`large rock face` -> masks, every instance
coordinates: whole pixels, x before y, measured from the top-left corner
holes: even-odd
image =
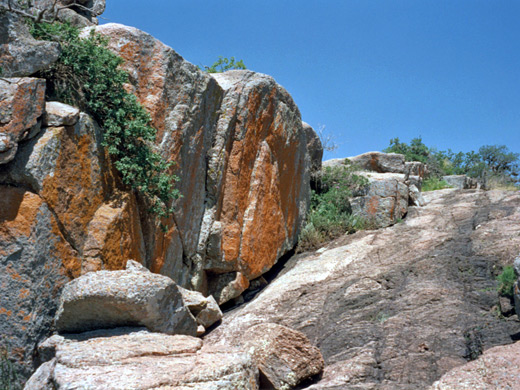
[[[269,269],[283,254],[294,246],[307,208],[309,193],[309,159],[299,111],[287,92],[268,76],[246,71],[232,71],[211,77],[185,61],[170,48],[139,30],[115,24],[106,24],[95,29],[110,38],[110,48],[125,59],[125,68],[131,75],[131,89],[152,114],[154,126],[159,130],[157,142],[165,157],[175,162],[182,198],[177,202],[173,226],[166,237],[149,227],[146,239],[155,245],[149,245],[147,256],[148,265],[153,271],[165,274],[182,284],[213,293],[220,303],[237,296],[248,287],[248,282]],[[190,264],[191,272],[187,272],[182,262]]]
[[[204,342],[226,345],[236,343],[254,325],[272,323],[288,326],[304,333],[321,351],[325,360],[325,368],[321,379],[305,388],[314,390],[337,389],[394,389],[409,390],[426,389],[447,372],[493,346],[511,343],[518,333],[518,321],[500,319],[496,314],[497,293],[495,275],[505,264],[511,264],[520,251],[520,193],[493,191],[486,192],[442,190],[425,194],[427,206],[410,208],[408,217],[401,223],[388,228],[361,232],[341,238],[316,253],[301,254],[291,259],[275,279],[250,302],[225,314],[221,325],[206,336]]]
[[[43,82],[35,79],[22,79],[31,89],[23,93],[20,85],[3,87],[0,116],[2,136],[0,144],[8,156],[0,166],[1,199],[8,199],[5,188],[22,188],[40,202],[47,219],[33,218],[29,208],[9,206],[12,219],[26,221],[27,229],[39,235],[51,230],[57,238],[24,241],[22,254],[50,253],[42,267],[57,271],[56,295],[65,281],[91,271],[124,269],[127,259],[134,259],[153,271],[170,277],[179,285],[214,296],[219,304],[237,296],[247,288],[250,281],[265,272],[296,243],[309,200],[309,158],[299,110],[288,93],[269,76],[247,71],[236,71],[212,77],[185,61],[171,49],[147,34],[131,27],[109,24],[95,28],[110,39],[110,48],[123,57],[131,82],[128,87],[151,113],[153,124],[158,130],[156,145],[166,160],[175,162],[175,172],[179,177],[178,188],[183,196],[176,202],[174,216],[166,223],[168,231],[164,232],[141,198],[123,186],[102,145],[103,130],[86,114],[56,103],[48,103],[46,113],[43,98]],[[56,302],[35,316],[39,334],[48,332]],[[39,278],[34,271],[27,279],[30,294],[39,295]],[[7,253],[2,267],[13,267],[7,243],[0,245],[0,253]],[[37,339],[19,336],[16,342],[29,350]],[[43,63],[20,73],[27,74],[48,65]],[[21,294],[9,304],[14,307],[25,300]],[[23,322],[13,320],[8,326],[21,329]],[[10,219],[0,220],[0,229],[5,229]],[[20,233],[15,231],[10,239],[17,243]],[[2,290],[11,290],[12,283],[4,282]],[[62,243],[62,252],[55,250],[56,242]],[[61,255],[65,247],[70,253]]]

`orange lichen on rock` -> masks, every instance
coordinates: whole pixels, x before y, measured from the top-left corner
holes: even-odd
[[[88,134],[88,126],[81,126],[80,131],[87,130],[82,134],[73,127],[66,127],[55,129],[60,140],[60,147],[59,154],[53,174],[46,177],[43,182],[41,195],[52,209],[70,236],[76,247],[81,248],[86,237],[87,227],[97,210],[104,201],[104,189],[105,185],[96,154],[93,134]]]
[[[104,269],[113,270],[124,269],[127,259],[133,259],[140,262],[144,261],[144,246],[138,212],[135,197],[131,194],[120,194],[117,199],[108,204],[104,204],[97,210],[88,226],[88,235],[83,250],[83,255],[87,258],[99,258],[104,265]]]

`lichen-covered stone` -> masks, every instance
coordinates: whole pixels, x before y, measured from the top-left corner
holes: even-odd
[[[0,287],[1,291],[0,314],[0,345],[9,347],[20,381],[28,377],[33,369],[32,363],[33,349],[37,342],[47,335],[51,327],[61,289],[70,277],[79,275],[77,254],[66,240],[54,215],[41,197],[23,189],[1,185],[0,190]]]
[[[10,12],[0,12],[0,68],[2,68],[2,77],[21,77],[30,76],[41,70],[46,69],[58,59],[60,52],[59,44],[55,42],[35,40],[31,35],[23,16]],[[6,4],[6,0],[0,0],[0,10],[5,9]]]
[[[225,92],[214,146],[210,152],[209,167],[209,199],[216,199],[213,207],[207,209],[205,218],[219,221],[221,251],[217,258],[211,258],[206,269],[218,273],[230,268],[238,271],[250,281],[269,269],[283,254],[294,246],[308,206],[309,196],[309,160],[299,111],[287,92],[268,76],[247,71],[230,71],[225,73],[213,75]]]
[[[363,218],[367,224],[367,227],[377,228],[386,227],[391,225],[402,219],[407,212],[409,200],[409,190],[402,174],[383,174],[372,172],[358,172],[362,175],[367,178],[369,182],[358,196],[354,197],[351,201],[352,210],[353,214]]]
[[[42,115],[44,111],[45,85],[45,80],[33,78],[11,78],[9,79],[0,79],[0,164],[4,164],[9,162],[14,159],[17,151],[19,142],[33,137],[40,131],[40,124],[38,120]]]

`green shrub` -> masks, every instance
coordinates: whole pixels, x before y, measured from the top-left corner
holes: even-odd
[[[497,277],[497,281],[499,282],[498,289],[498,293],[503,296],[509,297],[513,297],[514,291],[513,287],[516,280],[516,275],[513,266],[505,266],[502,271]]]
[[[227,58],[220,56],[214,64],[210,66],[204,66],[200,69],[210,73],[221,73],[229,70],[236,69],[247,69],[245,65],[242,60],[236,61],[234,57]]]
[[[443,189],[448,188],[452,188],[447,182],[443,180],[436,177],[429,177],[423,181],[421,191],[425,192]]]
[[[92,115],[104,130],[103,146],[107,148],[115,167],[120,173],[124,184],[141,193],[150,203],[152,212],[161,217],[168,216],[171,211],[170,203],[180,195],[174,187],[176,177],[170,172],[172,163],[164,161],[160,154],[153,149],[156,131],[151,125],[151,119],[148,113],[138,102],[136,97],[125,90],[124,85],[128,80],[128,74],[119,67],[124,61],[107,48],[108,39],[92,31],[88,37],[80,38],[78,29],[65,23],[32,23],[32,33],[36,38],[50,40],[59,42],[62,50],[59,60],[48,70],[38,75],[47,79],[48,98],[65,102],[78,107]]]
[[[0,389],[5,390],[12,390],[20,388],[17,383],[17,376],[12,362],[8,356],[8,348],[2,346],[0,349]]]
[[[317,179],[318,190],[312,192],[310,209],[307,215],[306,224],[302,230],[299,238],[298,251],[301,252],[318,248],[323,244],[345,233],[361,229],[364,225],[364,221],[359,217],[352,215],[349,199],[354,193],[360,191],[369,182],[366,178],[354,174],[354,167],[346,166],[337,166],[324,168]]]

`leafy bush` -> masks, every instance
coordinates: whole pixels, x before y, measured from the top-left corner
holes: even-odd
[[[310,209],[307,215],[307,221],[299,237],[298,252],[316,249],[324,243],[333,239],[345,233],[361,229],[365,223],[361,218],[352,215],[349,199],[354,193],[359,191],[367,185],[368,180],[361,176],[354,174],[354,168],[350,166],[336,166],[323,169],[317,181],[318,186],[317,190],[312,192]]]
[[[421,191],[425,192],[443,189],[447,188],[451,188],[451,187],[447,182],[436,177],[429,177],[423,181]]]
[[[88,37],[80,38],[78,29],[67,24],[42,22],[32,24],[32,34],[39,39],[53,40],[59,42],[62,50],[59,60],[48,70],[39,75],[47,80],[48,97],[74,105],[91,114],[104,130],[103,146],[107,148],[116,168],[121,174],[123,183],[144,195],[150,202],[152,211],[161,217],[169,215],[171,202],[179,196],[178,191],[174,189],[175,176],[170,173],[172,163],[164,161],[154,149],[153,143],[157,131],[150,125],[151,119],[148,113],[138,102],[136,97],[125,90],[124,85],[128,80],[128,74],[118,67],[124,61],[107,48],[108,40],[92,31]]]
[[[13,390],[19,388],[17,381],[17,376],[12,362],[8,356],[8,349],[4,347],[0,347],[0,389],[5,390]]]
[[[463,174],[473,178],[490,179],[489,188],[517,188],[520,171],[519,160],[520,154],[510,152],[505,145],[485,145],[479,148],[478,152],[472,151],[464,153],[462,152],[454,153],[450,148],[446,151],[439,151],[434,148],[426,146],[420,137],[412,139],[409,145],[396,138],[390,140],[390,146],[383,151],[389,153],[389,152],[404,154],[406,161],[419,161],[427,164],[429,169],[430,177],[440,177],[444,175],[459,175]]]
[[[513,287],[516,280],[516,275],[513,266],[504,266],[502,272],[497,276],[497,280],[499,283],[498,289],[498,293],[503,296],[509,297],[513,297],[514,291]]]
[[[245,65],[242,60],[236,61],[234,57],[227,58],[220,56],[219,58],[213,65],[209,66],[205,66],[201,69],[209,73],[222,73],[229,70],[236,69],[247,69]]]

